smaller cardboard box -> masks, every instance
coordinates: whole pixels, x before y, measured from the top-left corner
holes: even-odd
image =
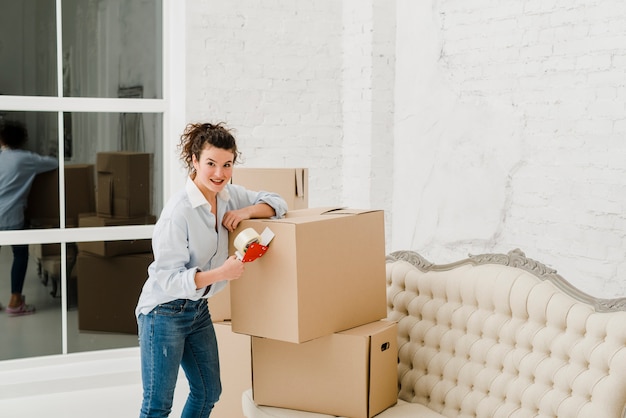
[[[289,211],[285,219],[257,219],[243,221],[230,236],[231,254],[235,252],[233,242],[240,231],[252,227],[259,235],[268,227],[275,235],[264,257],[246,264],[245,271],[239,279],[230,282],[230,302],[233,331],[254,336],[299,343],[385,318],[387,314],[384,227],[383,210],[373,210],[317,208]]]
[[[78,251],[87,252],[102,256],[113,256],[129,254],[145,253],[152,252],[151,239],[139,239],[135,240],[98,241],[86,242],[78,242]],[[95,227],[154,224],[156,221],[156,217],[151,215],[125,219],[123,218],[108,218],[95,215],[84,215],[79,217],[79,227]]]
[[[150,214],[151,200],[150,170],[151,154],[134,152],[119,151],[117,152],[101,152],[97,154],[96,170],[97,174],[97,214],[101,216],[129,218]]]
[[[33,257],[38,260],[43,259],[41,258],[52,256],[56,256],[60,257],[61,253],[61,244],[29,244],[29,255]]]
[[[80,331],[90,331],[137,334],[137,325],[134,311],[142,288],[147,277],[147,268],[153,260],[153,254],[149,253],[126,255],[111,257],[103,257],[87,253],[79,253],[77,259],[78,327]]]
[[[308,168],[248,168],[238,167],[233,170],[232,183],[244,186],[249,190],[274,192],[278,194],[286,201],[289,210],[303,209],[308,207]]]
[[[230,294],[230,285],[228,282],[224,289],[212,296],[207,300],[210,313],[211,313],[211,317],[214,322],[231,321]]]
[[[300,344],[291,343],[252,336],[252,356],[253,396],[256,404],[354,418],[370,418],[396,403],[398,394],[397,375],[397,323],[384,320],[378,321]]]
[[[59,227],[60,221],[59,189],[58,185],[59,174],[58,169],[36,175],[29,193],[26,212],[26,216],[30,221],[32,228],[50,228]],[[64,167],[65,192],[66,227],[77,227],[79,214],[93,212],[95,211],[95,195],[94,166],[90,164],[71,164]]]
[[[218,322],[212,317],[218,345],[220,364],[220,371],[222,387],[222,393],[219,400],[211,412],[211,418],[245,418],[242,407],[242,393],[250,388],[252,384],[251,367],[251,342],[249,336],[241,334],[233,333],[230,322]]]

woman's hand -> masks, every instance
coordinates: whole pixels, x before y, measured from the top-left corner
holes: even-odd
[[[246,220],[251,218],[249,208],[243,208],[241,209],[233,210],[226,212],[223,218],[222,224],[229,232],[233,232],[237,227],[241,221]]]
[[[244,271],[244,263],[238,259],[234,254],[225,261],[221,268],[222,269],[221,280],[234,280],[240,278]]]

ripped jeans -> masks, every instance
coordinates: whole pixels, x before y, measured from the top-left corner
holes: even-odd
[[[205,298],[195,301],[184,299],[179,299],[158,306],[146,315],[140,314],[138,319],[139,341],[141,357],[141,368],[143,387],[143,400],[140,418],[168,417],[171,411],[179,367],[183,369],[189,383],[190,392],[180,418],[207,418],[221,394],[218,348],[214,329]]]

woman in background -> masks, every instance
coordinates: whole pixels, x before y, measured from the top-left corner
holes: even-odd
[[[23,149],[28,139],[27,128],[20,121],[0,121],[0,230],[20,230],[26,228],[24,213],[30,189],[36,174],[56,169],[58,165],[57,158],[39,155]],[[12,245],[13,261],[11,269],[11,296],[6,311],[10,316],[16,316],[34,313],[36,307],[25,304],[25,297],[22,293],[28,264],[29,253],[28,245]]]
[[[189,383],[190,391],[182,414],[183,418],[208,417],[221,393],[217,342],[206,299],[223,289],[229,281],[240,278],[245,266],[234,255],[228,256],[228,233],[233,231],[242,220],[254,218],[282,217],[288,208],[284,199],[274,193],[249,191],[241,186],[230,184],[233,167],[239,155],[235,139],[229,130],[222,124],[199,123],[187,125],[179,144],[182,159],[190,173],[185,186],[168,201],[155,226],[152,241],[154,261],[148,268],[148,278],[142,290],[136,310],[142,367],[143,397],[140,417],[167,417],[171,410],[179,366],[182,366]]]

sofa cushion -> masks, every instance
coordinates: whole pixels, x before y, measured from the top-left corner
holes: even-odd
[[[389,319],[398,321],[400,398],[408,402],[420,403],[447,417],[539,416],[544,417],[622,417],[626,403],[626,312],[622,309],[601,309],[611,305],[611,301],[594,305],[591,298],[574,290],[555,273],[542,268],[530,269],[508,265],[513,257],[519,265],[537,266],[519,252],[481,263],[473,259],[439,267],[427,262],[410,263],[404,260],[388,261],[388,299]]]

